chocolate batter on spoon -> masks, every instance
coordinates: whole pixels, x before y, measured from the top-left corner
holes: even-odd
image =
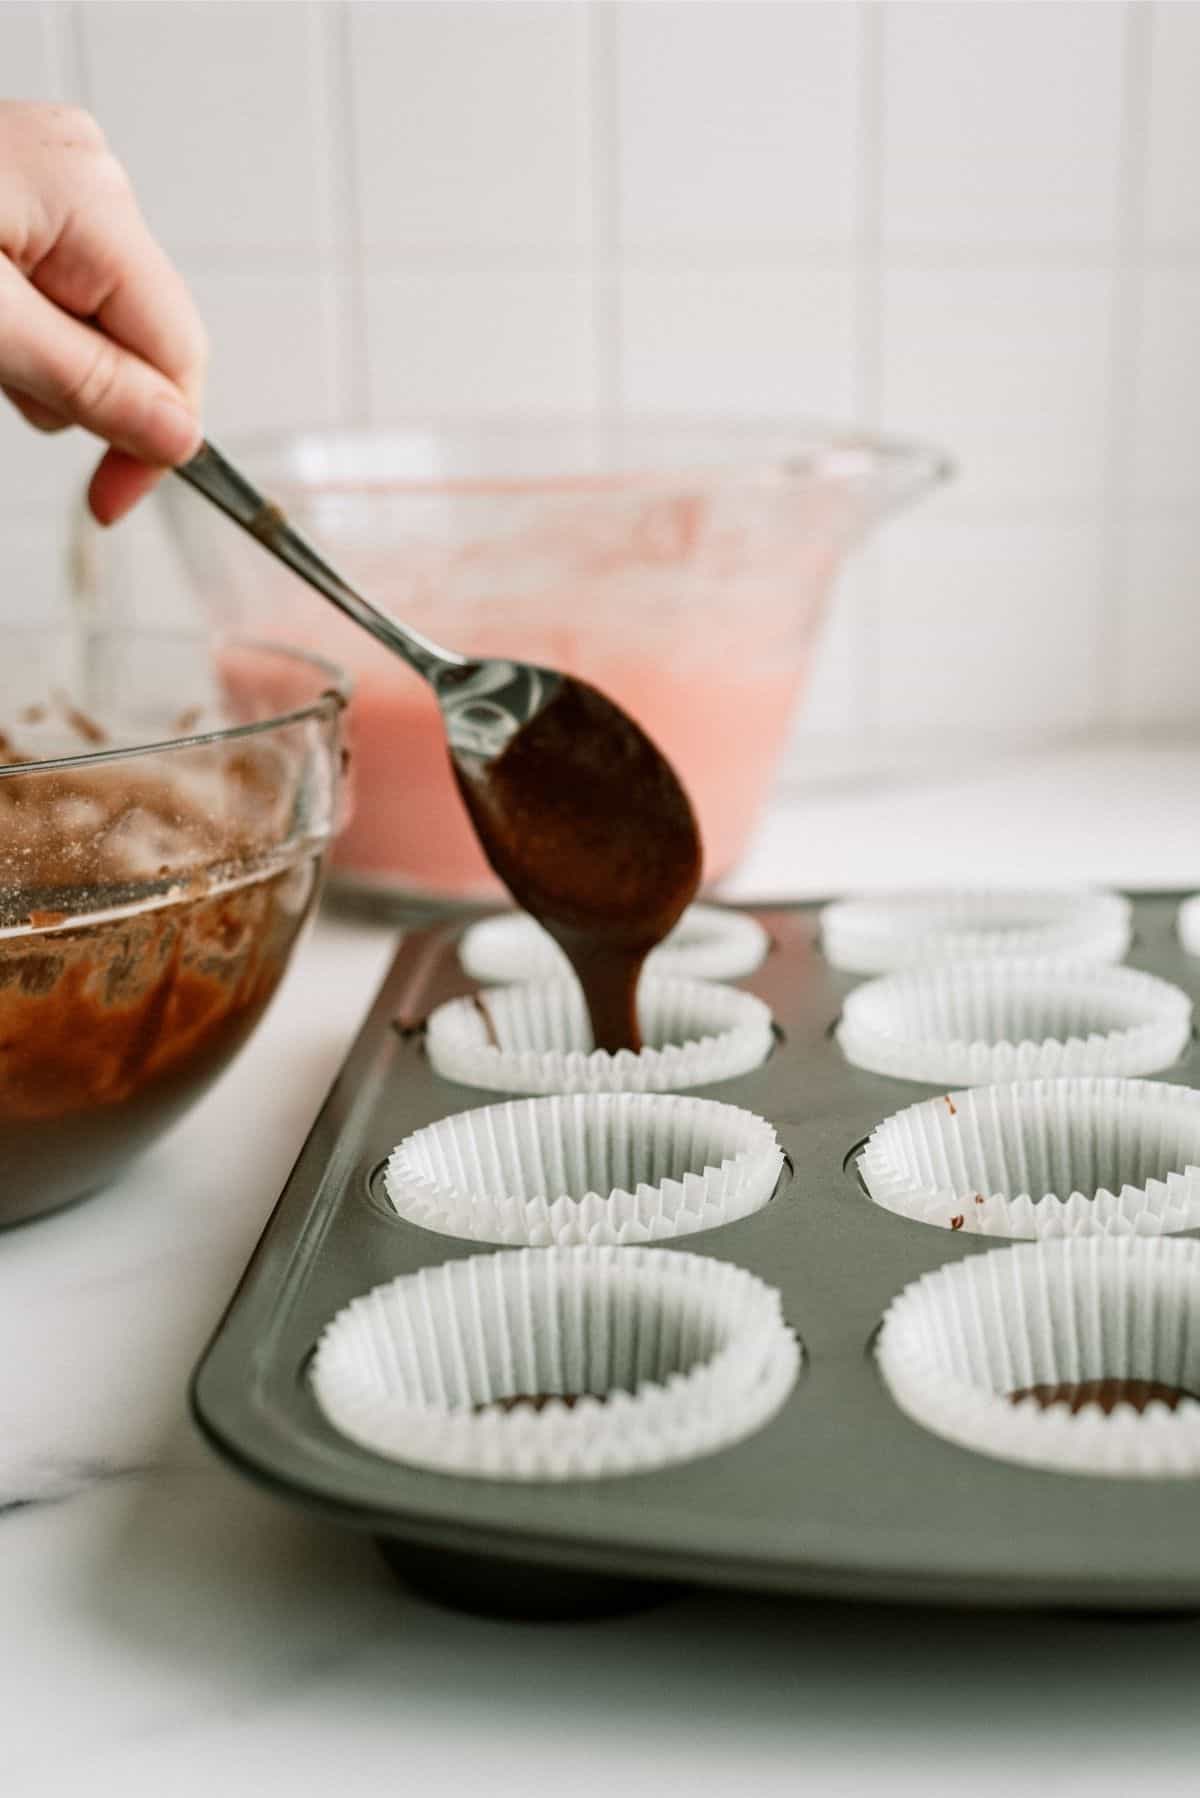
[[[431,686],[442,710],[454,773],[488,860],[521,905],[539,920],[565,951],[584,989],[596,1046],[611,1052],[641,1047],[635,999],[644,958],[671,930],[699,885],[701,841],[693,810],[671,766],[633,720],[593,687],[550,669],[499,658],[472,660],[409,628],[350,587],[220,453],[207,442],[177,473],[336,606],[405,660]]]
[[[638,980],[646,955],[668,934],[694,895],[700,878],[701,844],[693,809],[671,766],[641,729],[598,690],[574,678],[560,677],[557,691],[492,760],[478,758],[451,743],[451,758],[461,792],[489,862],[521,906],[545,927],[565,952],[584,990],[596,1047],[613,1052],[641,1047],[636,1002]]]

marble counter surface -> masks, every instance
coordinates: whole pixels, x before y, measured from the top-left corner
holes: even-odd
[[[397,1588],[370,1544],[291,1510],[228,1471],[199,1441],[185,1417],[185,1382],[246,1260],[393,946],[388,931],[324,918],[304,946],[273,1010],[239,1063],[192,1116],[112,1190],[88,1204],[0,1237],[0,1773],[5,1793],[195,1794],[657,1792],[674,1785],[689,1794],[1008,1793],[1032,1784],[1049,1793],[1194,1793],[1200,1780],[1200,1622],[970,1616],[692,1596],[629,1620],[550,1627],[504,1625],[441,1612]],[[1037,877],[1200,887],[1200,751],[1060,754],[957,782],[796,796],[774,807],[735,889],[777,897],[931,876],[964,879]]]

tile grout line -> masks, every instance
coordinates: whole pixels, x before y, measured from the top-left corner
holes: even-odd
[[[1130,596],[1130,520],[1143,277],[1144,232],[1142,218],[1148,172],[1151,31],[1154,11],[1138,2],[1125,8],[1122,113],[1118,189],[1116,197],[1110,326],[1108,436],[1104,486],[1106,524],[1102,532],[1106,570],[1098,596],[1094,671],[1095,726],[1103,736],[1112,725],[1141,734],[1137,724],[1125,717],[1121,673],[1124,660],[1124,619]]]
[[[346,0],[323,0],[318,15],[318,42],[323,73],[321,84],[330,260],[325,276],[332,286],[331,318],[333,333],[332,369],[338,420],[344,425],[363,426],[370,421],[370,390],[368,358],[365,264],[357,161],[356,117],[350,8]]]
[[[623,358],[623,327],[619,257],[619,189],[617,64],[616,41],[618,18],[612,0],[591,0],[587,14],[589,191],[590,209],[589,231],[592,316],[593,399],[602,413],[622,410]]]
[[[852,311],[853,398],[856,426],[868,431],[878,428],[882,387],[882,13],[873,0],[857,0],[857,167],[851,252],[827,259],[835,266],[849,267],[853,278]],[[825,607],[824,625],[839,604],[855,607],[850,621],[851,713],[835,732],[805,733],[806,694],[802,693],[779,775],[784,788],[797,779],[796,764],[808,761],[821,743],[840,760],[849,756],[859,778],[878,772],[882,757],[880,624],[881,574],[876,546],[851,549],[849,561],[836,577]],[[795,265],[817,267],[823,259],[810,253]]]
[[[858,135],[858,183],[855,237],[855,381],[857,409],[863,428],[878,429],[882,402],[883,341],[882,175],[884,128],[884,15],[876,0],[867,0],[859,6]],[[877,551],[868,550],[859,575],[859,616],[854,634],[858,678],[856,683],[872,764],[878,759],[882,732],[881,604],[882,584]]]
[[[73,492],[53,511],[53,527],[46,533],[60,584],[58,600],[78,622],[80,616],[94,612],[98,602],[96,572],[89,559],[82,556],[81,546],[89,536],[84,481],[72,481]],[[72,0],[68,3],[48,4],[44,21],[54,78],[63,100],[91,110],[92,100],[81,0]]]
[[[760,275],[841,271],[854,261],[853,253],[832,243],[826,248],[792,251],[772,258],[734,245],[723,251],[653,255],[643,250],[624,258],[593,256],[585,249],[559,253],[534,243],[524,247],[424,248],[414,258],[397,251],[382,251],[372,261],[373,271],[385,277],[417,273],[486,274],[513,272],[550,275],[590,271],[614,277],[623,272],[647,275],[711,275],[734,270],[737,274]],[[1102,252],[1064,252],[1061,256],[942,250],[913,258],[900,249],[889,249],[885,258],[887,269],[911,273],[1104,273],[1111,267],[1112,247]],[[193,245],[189,254],[202,260],[208,272],[305,273],[312,265],[309,251],[301,249],[264,250],[253,254],[212,243]],[[1200,271],[1200,247],[1148,246],[1140,261],[1145,268],[1192,273]],[[356,262],[352,244],[331,243],[326,261],[334,272],[350,274]],[[341,5],[345,0],[325,0],[326,4]]]
[[[326,401],[332,401],[333,418],[344,421],[345,384],[343,365],[346,336],[340,316],[340,286],[333,267],[340,258],[340,222],[345,210],[340,206],[334,94],[337,66],[334,14],[328,0],[309,0],[302,13],[308,48],[308,67],[313,135],[317,146],[315,197],[318,219],[318,262],[305,271],[315,277],[321,303],[321,340],[326,380]],[[319,414],[304,419],[305,428],[330,423],[328,403]]]
[[[79,0],[71,0],[66,5],[60,0],[43,0],[44,24],[48,40],[56,83],[63,98],[68,102],[88,107],[90,98],[86,52]]]

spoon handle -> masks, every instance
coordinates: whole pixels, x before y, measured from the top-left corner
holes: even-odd
[[[341,578],[291,526],[282,510],[259,494],[249,481],[207,440],[193,458],[174,472],[255,538],[265,548],[354,621],[399,654],[422,676],[436,685],[437,677],[448,669],[464,666],[467,659],[413,631],[361,596]]]

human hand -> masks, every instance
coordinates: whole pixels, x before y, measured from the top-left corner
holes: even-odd
[[[79,424],[109,443],[88,487],[89,506],[101,524],[114,522],[154,485],[166,468],[184,462],[198,449],[202,434],[198,414],[207,354],[205,333],[186,286],[143,220],[128,179],[89,114],[68,106],[0,101],[0,389],[30,424],[48,432]]]

